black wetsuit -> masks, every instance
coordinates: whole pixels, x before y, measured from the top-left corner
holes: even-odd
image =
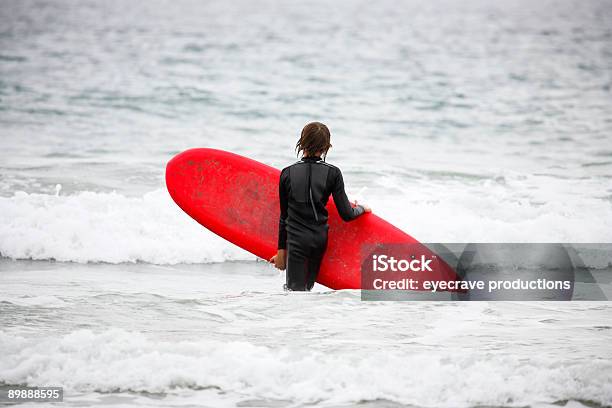
[[[340,169],[323,161],[320,157],[305,157],[296,163],[283,169],[280,178],[279,189],[280,207],[281,211],[279,225],[278,249],[287,249],[287,262],[286,285],[287,289],[297,291],[310,290],[314,285],[327,244],[328,230],[326,205],[331,194],[341,217],[345,221],[351,221],[365,212],[362,206],[352,207],[345,193],[343,178]]]

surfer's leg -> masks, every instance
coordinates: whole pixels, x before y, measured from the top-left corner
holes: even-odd
[[[311,256],[307,261],[307,285],[306,289],[309,291],[312,289],[317,278],[320,266],[322,260],[322,256]]]
[[[295,291],[304,291],[308,289],[306,287],[307,283],[308,259],[304,254],[299,245],[295,245],[290,242],[288,243],[286,277],[286,286],[288,290]]]
[[[318,275],[322,260],[326,250],[327,244],[327,229],[317,233],[313,240],[314,246],[312,246],[309,254],[307,266],[307,290],[310,291],[313,287]]]

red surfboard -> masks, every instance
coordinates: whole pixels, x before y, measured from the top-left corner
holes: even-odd
[[[278,169],[239,155],[225,151],[206,148],[196,148],[180,153],[168,162],[166,170],[166,184],[171,197],[185,212],[202,225],[218,235],[261,258],[267,260],[275,254],[277,249],[279,213],[278,185],[280,174]],[[421,245],[412,237],[374,214],[366,214],[353,221],[346,223],[340,217],[331,198],[327,205],[329,216],[329,230],[328,245],[317,280],[321,284],[333,289],[361,289],[362,249],[364,245],[378,245],[388,243]],[[447,265],[436,279],[454,280],[454,271]]]

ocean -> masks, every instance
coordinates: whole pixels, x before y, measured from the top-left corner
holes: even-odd
[[[282,169],[296,160],[294,147],[302,127],[315,119],[329,125],[333,146],[326,159],[342,169],[350,198],[370,204],[374,212],[423,242],[522,242],[611,243],[612,235],[612,4],[606,0],[380,1],[134,1],[3,0],[0,4],[0,385],[63,386],[65,406],[272,407],[600,407],[612,405],[612,307],[609,302],[364,302],[354,290],[333,291],[317,284],[312,293],[283,293],[284,274],[204,229],[174,205],[164,185],[165,163],[177,153],[194,146],[229,150]],[[587,265],[612,272],[612,265]]]

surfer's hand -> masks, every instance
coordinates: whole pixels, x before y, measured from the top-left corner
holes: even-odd
[[[359,205],[363,208],[365,213],[371,213],[372,210],[371,209],[368,205],[364,204],[358,204],[357,200],[356,200],[352,203],[356,206]]]
[[[269,261],[269,262],[273,263],[276,268],[280,270],[285,270],[286,268],[286,250],[282,249],[279,249],[276,255],[273,256]]]

